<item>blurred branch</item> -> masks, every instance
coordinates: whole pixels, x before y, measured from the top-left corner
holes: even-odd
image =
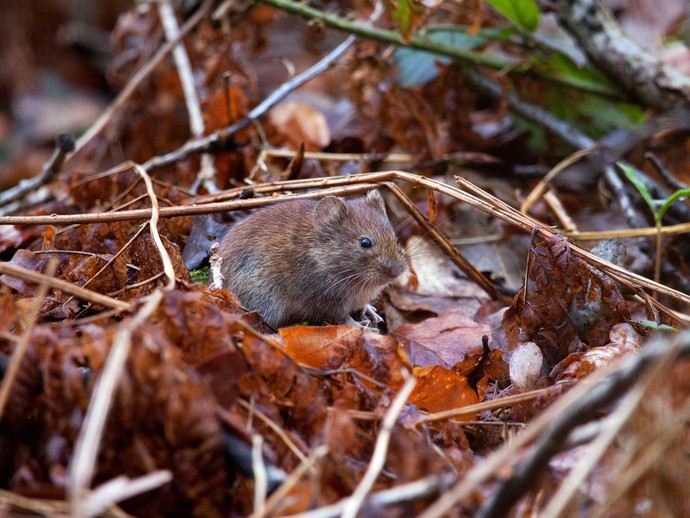
[[[40,284],[44,284],[53,289],[59,290],[67,294],[94,304],[98,304],[121,311],[131,311],[134,307],[132,304],[89,290],[83,288],[72,283],[18,266],[7,262],[0,262],[0,274],[4,274],[30,282]]]
[[[501,71],[509,70],[513,73],[521,74],[534,72],[529,64],[518,64],[501,59],[479,52],[475,52],[443,43],[418,34],[411,36],[407,42],[400,33],[361,24],[336,15],[326,13],[294,0],[257,0],[261,3],[279,8],[308,20],[319,20],[329,27],[370,40],[402,47],[424,51],[451,58],[461,64]],[[605,85],[584,84],[580,81],[563,76],[542,74],[545,79],[583,92],[620,99],[622,93]]]
[[[608,10],[599,0],[557,0],[559,7],[559,22],[571,34],[593,62],[618,85],[647,106],[662,110],[687,107],[690,105],[690,78],[672,67],[664,63],[643,49],[622,31],[619,25]]]
[[[5,206],[19,199],[45,185],[53,181],[57,176],[61,169],[67,154],[71,152],[75,149],[75,141],[73,136],[69,134],[63,134],[58,137],[55,150],[48,161],[43,167],[41,173],[34,177],[20,181],[18,185],[5,191],[0,194],[0,207]],[[6,211],[0,211],[1,214]]]

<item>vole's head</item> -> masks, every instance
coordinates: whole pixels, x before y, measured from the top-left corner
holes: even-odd
[[[366,196],[347,200],[333,196],[324,197],[317,205],[314,215],[314,225],[316,233],[315,249],[312,254],[334,282],[343,286],[376,293],[384,286],[390,283],[407,269],[404,253],[396,238],[392,225],[386,214],[384,203],[379,191],[370,191]]]

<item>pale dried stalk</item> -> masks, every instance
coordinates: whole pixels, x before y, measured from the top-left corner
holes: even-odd
[[[557,176],[572,165],[589,156],[599,149],[590,147],[584,149],[578,150],[562,160],[547,173],[539,182],[528,195],[522,203],[520,207],[520,211],[526,214],[548,190],[550,182]]]
[[[97,516],[101,514],[115,503],[122,501],[137,495],[157,488],[171,481],[173,477],[169,470],[160,470],[132,479],[125,476],[119,476],[104,483],[94,489],[85,499],[84,507],[86,516]]]
[[[606,499],[600,502],[596,509],[591,513],[591,518],[604,518],[610,515],[611,505],[616,501],[656,464],[658,464],[663,455],[668,455],[667,449],[673,442],[681,440],[685,431],[690,413],[690,398],[684,405],[673,412],[673,416],[664,423],[659,433],[647,438],[647,442],[639,449],[625,452],[628,462],[620,477],[616,477],[612,486],[607,488]],[[668,393],[660,395],[660,397],[670,397]]]
[[[270,496],[265,502],[263,508],[263,513],[269,516],[283,498],[287,496],[290,491],[307,471],[311,470],[318,460],[325,456],[328,451],[327,447],[323,445],[316,448],[309,457],[308,457],[296,468],[292,471],[286,479]],[[254,512],[247,518],[259,518],[258,514]]]
[[[252,468],[254,480],[254,514],[259,517],[266,515],[264,510],[268,485],[268,475],[262,453],[262,448],[263,440],[261,436],[257,434],[252,434]]]
[[[136,90],[146,77],[160,64],[170,51],[174,49],[180,39],[196,26],[208,12],[212,2],[207,0],[185,24],[179,32],[179,38],[169,41],[160,48],[156,53],[132,78],[125,86],[115,99],[93,124],[78,140],[76,144],[73,156],[86,146],[94,137],[100,133],[114,114]]]
[[[418,422],[421,423],[457,418],[461,416],[467,416],[481,412],[493,410],[531,401],[548,392],[553,389],[553,386],[494,399],[471,405],[466,406],[424,415],[420,415]],[[568,385],[575,382],[567,381],[559,382],[559,385]]]
[[[94,387],[86,415],[79,434],[68,470],[69,476],[67,491],[69,499],[71,516],[78,518],[88,517],[87,498],[88,490],[94,474],[98,451],[108,413],[114,400],[114,393],[129,354],[134,331],[148,319],[158,306],[163,296],[163,292],[159,290],[152,294],[138,312],[130,319],[124,322],[114,338],[112,347],[102,371]]]
[[[280,428],[277,424],[262,412],[241,399],[238,401],[239,405],[243,407],[254,415],[271,429],[285,444],[302,463],[307,463],[307,457],[297,445],[290,436],[286,434],[284,430]]]
[[[568,214],[560,200],[552,190],[547,190],[543,196],[544,201],[554,214],[557,220],[559,221],[564,233],[568,233],[577,232],[577,226],[572,218]]]
[[[392,431],[396,421],[416,384],[416,377],[410,376],[398,393],[388,410],[382,422],[382,427],[378,435],[373,454],[364,476],[351,496],[345,503],[342,513],[342,518],[355,518],[364,501],[374,484],[380,472],[384,465]]]
[[[422,228],[425,232],[424,236],[429,236],[437,245],[455,264],[470,279],[477,284],[494,300],[509,304],[510,299],[502,294],[498,288],[483,274],[474,267],[452,244],[417,208],[413,201],[409,199],[399,187],[390,182],[384,184],[395,196],[405,209]]]
[[[181,38],[180,31],[175,12],[167,0],[158,2],[158,11],[167,40],[177,42],[173,51],[173,56],[184,95],[187,108],[191,133],[194,138],[203,137],[205,130],[200,104],[195,84],[191,63]],[[218,190],[216,183],[217,173],[212,155],[208,153],[202,153],[200,160],[200,170],[196,179],[210,192],[214,192]]]
[[[434,475],[428,476],[417,480],[373,493],[367,499],[367,503],[376,506],[384,506],[397,504],[411,501],[431,495],[436,494],[450,486],[453,478],[451,474],[438,476]],[[339,518],[347,500],[343,499],[333,504],[309,511],[292,515],[289,516],[292,518]]]

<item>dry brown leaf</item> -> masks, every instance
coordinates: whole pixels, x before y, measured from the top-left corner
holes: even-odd
[[[298,149],[303,142],[306,151],[319,151],[328,145],[331,139],[328,123],[324,115],[319,111],[306,103],[298,101],[284,101],[273,108],[269,114],[270,120],[274,127],[290,142],[293,149]]]
[[[293,326],[279,329],[281,337],[285,343],[287,352],[296,362],[316,369],[327,370],[340,368],[346,361],[352,357],[353,351],[363,332],[362,330],[351,326],[327,326],[323,327],[307,326]]]
[[[436,318],[429,318],[417,324],[406,324],[399,327],[392,333],[403,345],[411,363],[415,366],[430,366],[439,365],[451,368],[469,356],[482,353],[482,336],[490,334],[490,329],[486,326],[479,324],[469,317],[460,309],[454,309],[446,312]]]
[[[511,306],[504,314],[503,326],[509,343],[514,346],[520,341],[534,341],[542,350],[549,365],[553,366],[569,353],[605,344],[608,339],[609,332],[614,325],[629,318],[629,311],[617,287],[608,277],[593,269],[583,260],[571,253],[567,240],[559,235],[547,240],[536,236],[531,249],[525,289],[521,290],[515,297]]]
[[[434,367],[418,368],[414,371],[419,380],[409,399],[420,409],[431,413],[460,408],[480,402],[476,392],[469,386],[467,378],[453,371],[440,366],[432,366]],[[473,419],[474,415],[467,415],[460,416],[464,419]]]

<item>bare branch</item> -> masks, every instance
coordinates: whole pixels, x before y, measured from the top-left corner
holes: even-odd
[[[687,108],[690,104],[690,78],[672,67],[663,63],[643,49],[624,33],[609,11],[599,0],[558,0],[560,22],[573,36],[592,61],[603,72],[624,89],[647,106],[662,110],[677,108]]]

